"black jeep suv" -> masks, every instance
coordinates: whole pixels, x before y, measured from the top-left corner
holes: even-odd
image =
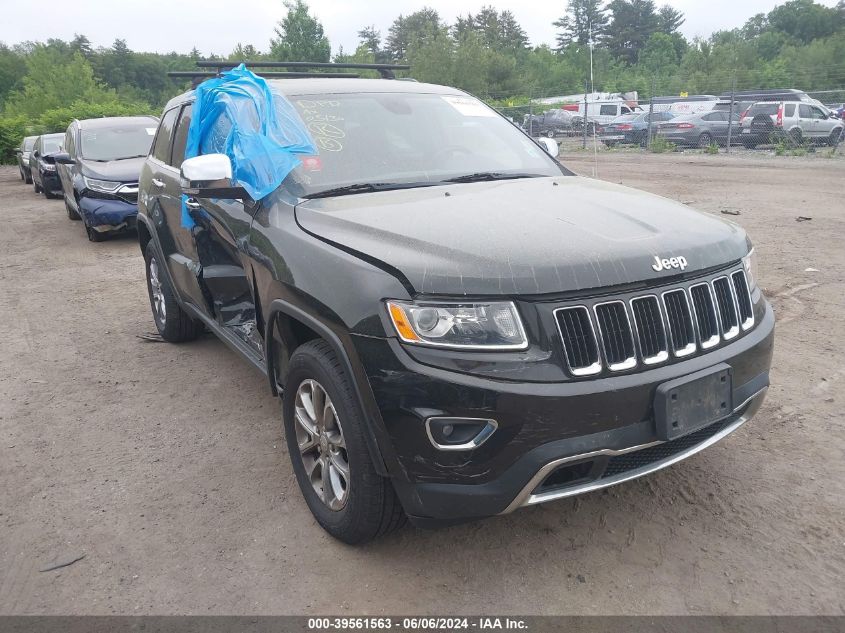
[[[168,103],[139,183],[139,232],[154,319],[163,339],[187,342],[207,328],[268,376],[271,391],[282,398],[282,415],[290,458],[301,490],[317,521],[335,537],[354,544],[381,535],[405,521],[432,526],[499,514],[627,481],[677,462],[733,433],[758,410],[769,382],[775,318],[755,280],[752,244],[739,226],[654,195],[573,175],[532,139],[487,106],[457,89],[420,83],[372,79],[294,78],[270,83],[296,107],[320,151],[304,160],[271,195],[253,201],[232,180],[232,165],[225,155],[209,154],[183,160],[195,93],[188,92]]]

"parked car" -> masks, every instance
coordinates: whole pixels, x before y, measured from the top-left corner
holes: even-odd
[[[569,132],[573,127],[573,116],[570,112],[560,109],[553,109],[538,115],[526,115],[523,123],[523,127],[532,137],[543,136],[550,138]]]
[[[673,119],[675,115],[668,111],[652,112],[650,119],[651,125],[649,125],[649,112],[629,114],[618,117],[600,130],[599,137],[606,146],[611,147],[619,143],[646,145],[650,126],[653,135],[656,131],[659,124]]]
[[[728,141],[729,121],[729,112],[721,110],[714,110],[690,115],[679,116],[669,121],[660,123],[657,129],[657,134],[663,138],[677,145],[698,147],[703,148],[713,145],[726,146]],[[739,113],[734,113],[730,131],[732,143],[740,143]]]
[[[82,220],[89,241],[100,241],[110,234],[132,230],[136,227],[138,183],[141,166],[149,151],[159,120],[151,116],[115,117],[85,120],[73,120],[64,136],[64,153],[56,156],[67,215],[72,220]]]
[[[165,107],[152,150],[141,171],[138,231],[154,322],[163,339],[176,343],[195,339],[206,327],[267,376],[270,389],[280,398],[288,452],[302,493],[317,522],[337,539],[358,544],[398,527],[406,514],[415,524],[434,527],[493,515],[610,486],[666,467],[724,438],[754,416],[767,389],[773,344],[774,314],[757,284],[752,244],[742,227],[659,196],[575,175],[555,160],[556,144],[547,138],[536,142],[477,99],[453,87],[381,79],[296,79],[268,81],[273,91],[294,105],[322,151],[306,158],[268,195],[252,200],[227,154],[204,154],[184,160],[190,119],[199,116],[193,90],[173,99]]]
[[[830,115],[820,107],[804,102],[765,101],[755,103],[741,116],[740,123],[742,144],[748,148],[753,148],[760,144],[774,143],[778,140],[787,140],[794,145],[801,145],[805,141],[813,143],[826,143],[835,147],[840,141],[843,130],[843,121]]]
[[[61,186],[56,169],[55,156],[60,152],[63,133],[42,135],[37,138],[30,153],[29,162],[29,169],[34,190],[36,194],[43,192],[47,198],[57,197],[61,192]]]
[[[21,179],[23,181],[27,184],[32,184],[31,172],[29,165],[29,160],[31,151],[38,136],[28,136],[23,139],[20,146],[15,151]]]

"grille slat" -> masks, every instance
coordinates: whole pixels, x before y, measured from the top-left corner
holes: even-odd
[[[730,283],[727,277],[721,277],[713,280],[712,284],[714,291],[719,314],[719,319],[723,335],[725,339],[730,339],[737,335],[739,330],[739,323],[736,305]]]
[[[596,305],[595,310],[605,358],[609,369],[616,371],[627,369],[636,365],[636,358],[633,335],[624,302],[615,301]]]
[[[736,271],[731,276],[733,283],[738,306],[742,329],[748,329],[753,325],[754,319],[753,308],[748,283],[744,271]]]
[[[640,348],[644,363],[649,364],[664,361],[668,356],[667,342],[657,297],[651,296],[633,299],[631,305]]]
[[[709,285],[705,283],[692,286],[690,289],[695,317],[702,348],[706,349],[717,344],[719,340],[719,327],[716,315],[716,309],[712,293]]]
[[[556,316],[566,358],[570,370],[575,376],[591,375],[601,371],[598,346],[587,307],[581,306],[556,310]]]
[[[686,295],[684,290],[679,289],[663,293],[664,303],[670,325],[670,337],[672,345],[672,350],[677,357],[687,355],[695,351],[695,334],[692,317]]]

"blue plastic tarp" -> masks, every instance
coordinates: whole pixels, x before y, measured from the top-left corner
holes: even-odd
[[[292,103],[278,92],[274,92],[266,81],[241,65],[217,77],[204,81],[197,88],[186,145],[185,158],[212,153],[226,154],[232,162],[233,186],[242,186],[253,200],[260,200],[275,190],[293,169],[300,164],[297,154],[314,155],[318,153],[308,130]],[[183,202],[182,224],[190,229],[194,224]]]

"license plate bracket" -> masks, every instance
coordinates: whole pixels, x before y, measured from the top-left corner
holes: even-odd
[[[660,384],[656,391],[654,405],[657,438],[666,441],[678,438],[698,430],[730,415],[733,411],[732,398],[732,371],[729,365],[722,363],[715,366]]]

